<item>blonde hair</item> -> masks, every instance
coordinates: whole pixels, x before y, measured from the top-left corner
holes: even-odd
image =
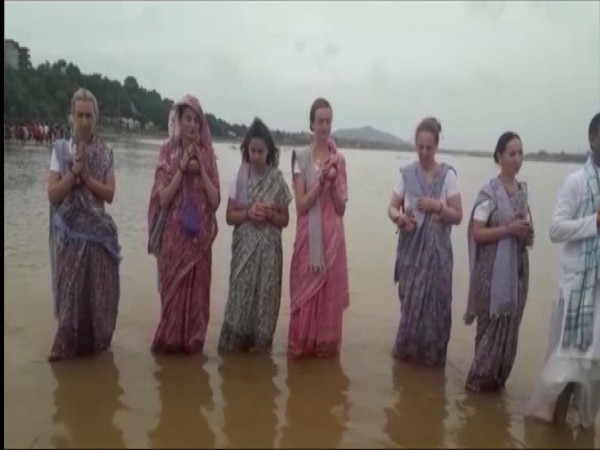
[[[99,114],[98,105],[96,98],[92,92],[85,88],[78,88],[73,95],[71,101],[71,116],[73,115],[75,108],[75,104],[79,101],[87,101],[92,103],[93,107],[94,121],[97,122]]]

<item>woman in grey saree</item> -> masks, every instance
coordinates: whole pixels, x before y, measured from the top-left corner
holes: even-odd
[[[495,161],[501,165],[501,173],[482,188],[477,196],[470,220],[469,229],[470,284],[467,309],[464,319],[466,324],[470,324],[477,318],[474,359],[466,383],[467,388],[473,391],[494,391],[502,388],[510,375],[516,355],[519,329],[528,292],[529,274],[528,246],[533,245],[533,228],[528,203],[527,185],[515,179],[521,167],[523,155],[522,144],[518,134],[506,131],[499,139],[494,155]]]
[[[441,126],[436,119],[428,118],[421,122],[416,131],[416,143],[419,161],[400,169],[388,211],[389,218],[399,227],[399,234],[394,279],[397,284],[401,310],[400,321],[393,351],[394,356],[399,359],[432,366],[444,366],[446,359],[447,345],[450,337],[451,319],[453,255],[450,237],[452,225],[458,225],[462,218],[461,200],[455,171],[450,165],[435,162],[435,158]]]
[[[259,119],[255,119],[248,131],[242,144],[243,162],[232,179],[227,210],[227,223],[234,226],[228,301],[226,305],[223,325],[221,330],[218,349],[221,353],[253,350],[270,351],[278,318],[281,294],[282,272],[282,250],[281,231],[289,223],[288,206],[293,198],[281,172],[277,167],[279,151],[276,147],[268,129]]]
[[[57,360],[99,353],[109,348],[116,323],[120,291],[119,273],[120,251],[116,224],[105,210],[105,202],[112,202],[115,189],[113,153],[93,131],[98,115],[96,98],[86,89],[79,89],[74,95],[72,101],[72,112],[75,124],[75,135],[72,141],[61,140],[54,142],[51,160],[48,190],[50,205],[50,222],[49,233],[54,311],[59,324],[49,359]]]

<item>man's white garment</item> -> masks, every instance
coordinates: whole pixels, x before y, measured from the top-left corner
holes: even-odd
[[[596,279],[593,342],[585,353],[572,348],[562,349],[563,325],[567,304],[571,291],[578,288],[575,284],[576,272],[582,264],[583,247],[586,239],[595,237],[598,232],[596,214],[584,216],[581,211],[587,190],[587,177],[583,167],[567,177],[559,193],[552,218],[549,234],[553,243],[563,243],[560,255],[559,280],[559,297],[554,306],[550,326],[550,333],[547,357],[539,382],[535,389],[527,407],[527,414],[551,421],[557,398],[570,381],[577,383],[573,401],[576,413],[574,419],[585,428],[593,427],[595,419],[600,408],[600,282]],[[595,198],[595,211],[600,210],[600,198]],[[598,167],[593,167],[598,173]]]

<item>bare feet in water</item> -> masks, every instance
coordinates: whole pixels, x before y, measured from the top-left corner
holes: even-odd
[[[553,423],[557,425],[564,424],[566,420],[566,417],[568,412],[575,386],[575,383],[568,383],[567,385],[557,399],[553,417]]]

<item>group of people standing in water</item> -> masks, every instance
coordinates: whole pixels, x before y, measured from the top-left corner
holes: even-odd
[[[343,217],[348,199],[346,163],[331,137],[333,109],[325,98],[316,99],[309,110],[309,125],[314,137],[309,147],[292,152],[291,167],[293,182],[291,191],[278,167],[280,153],[265,123],[255,118],[241,144],[241,163],[229,181],[226,220],[233,228],[229,291],[218,346],[218,352],[270,351],[279,314],[283,270],[282,231],[289,223],[289,204],[295,199],[297,227],[290,270],[290,317],[287,354],[292,358],[336,356],[341,348],[343,314],[349,303],[348,271]],[[49,360],[58,360],[99,353],[109,348],[116,323],[120,291],[119,276],[120,250],[116,225],[103,206],[113,200],[115,189],[114,154],[94,130],[99,114],[96,98],[88,89],[78,89],[71,100],[75,136],[54,143],[51,159],[48,192],[50,203],[50,245],[53,295],[58,328]],[[151,349],[155,354],[202,352],[209,320],[212,246],[218,232],[216,212],[221,202],[219,170],[206,117],[197,98],[189,94],[173,105],[168,121],[169,136],[160,149],[148,209],[148,252],[156,257],[162,313]],[[393,351],[395,358],[431,366],[445,366],[451,323],[453,255],[450,229],[464,219],[456,169],[435,159],[442,125],[435,118],[426,118],[416,127],[415,142],[419,160],[399,169],[387,213],[399,233],[394,278],[397,284],[401,316]],[[590,157],[582,169],[569,177],[559,194],[550,231],[552,241],[565,243],[561,261],[563,269],[546,365],[529,406],[530,414],[551,421],[563,420],[570,406],[575,408],[584,427],[592,425],[600,406],[600,112],[589,123]],[[493,156],[501,172],[481,188],[468,218],[470,280],[465,324],[476,322],[475,354],[465,386],[472,391],[497,391],[505,385],[515,360],[519,330],[527,297],[529,277],[528,249],[534,244],[534,230],[526,183],[516,180],[523,160],[523,144],[517,133],[505,132],[499,139]]]

